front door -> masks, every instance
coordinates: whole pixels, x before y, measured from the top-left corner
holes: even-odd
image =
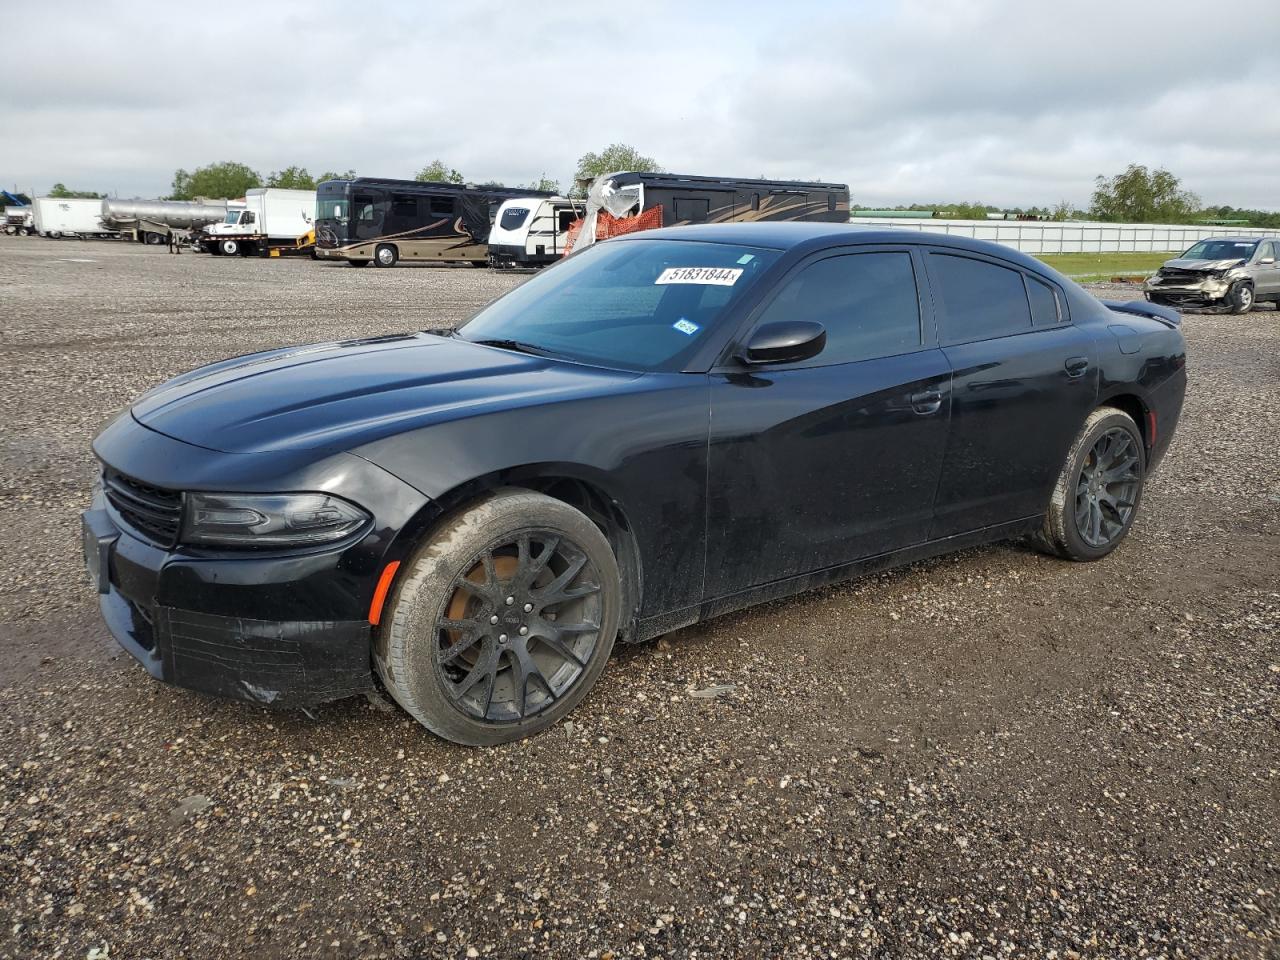
[[[946,443],[950,402],[950,367],[934,340],[931,317],[918,293],[916,274],[922,268],[909,249],[884,247],[822,256],[796,269],[758,313],[752,327],[785,320],[817,320],[829,336],[825,349],[812,359],[791,365],[752,367],[730,365],[712,372],[706,594],[709,599],[911,545],[926,539]]]

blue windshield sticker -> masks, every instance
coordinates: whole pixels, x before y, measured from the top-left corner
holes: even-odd
[[[698,325],[682,317],[672,325],[674,329],[687,335],[692,335],[700,329]]]
[[[754,255],[750,254],[744,254],[736,261],[740,265],[744,265],[748,263],[754,259]]]

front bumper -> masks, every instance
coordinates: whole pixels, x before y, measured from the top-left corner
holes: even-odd
[[[157,679],[193,690],[279,707],[307,706],[362,693],[372,688],[370,605],[380,572],[408,543],[400,534],[429,502],[417,491],[370,462],[345,453],[318,459],[313,455],[232,455],[193,446],[144,428],[126,412],[95,439],[94,452],[113,469],[167,490],[325,489],[361,503],[374,516],[371,525],[354,539],[331,545],[288,551],[215,551],[164,545],[117,512],[99,487],[82,519],[85,558],[104,620],[113,637]]]
[[[1216,279],[1207,279],[1197,283],[1156,283],[1149,280],[1142,285],[1146,298],[1152,302],[1173,306],[1184,305],[1210,306],[1223,303],[1232,285],[1229,281]]]
[[[204,560],[183,557],[138,538],[113,518],[100,491],[82,517],[86,564],[98,593],[101,615],[114,638],[157,679],[193,690],[279,707],[307,706],[362,693],[373,687],[370,665],[371,627],[366,619],[278,619],[265,616],[272,609],[287,611],[273,595],[282,584],[280,575],[295,572],[286,568],[302,563],[314,579],[336,569],[345,550],[276,562],[282,569],[261,586],[259,601],[253,602],[250,591],[237,590],[233,582],[257,579],[252,568],[262,569],[272,561],[257,558]],[[244,608],[243,616],[189,608],[198,604],[220,605],[228,599]]]

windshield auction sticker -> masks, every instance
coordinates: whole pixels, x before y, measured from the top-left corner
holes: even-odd
[[[676,284],[697,284],[731,286],[735,284],[743,272],[743,268],[693,267],[672,267],[664,270],[655,281],[655,285]]]

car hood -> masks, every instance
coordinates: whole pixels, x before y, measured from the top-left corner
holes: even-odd
[[[1244,263],[1243,258],[1226,259],[1218,260],[1188,259],[1176,258],[1163,263],[1163,268],[1169,268],[1194,271],[1220,271]]]
[[[464,340],[423,333],[320,344],[266,352],[219,362],[180,376],[143,395],[131,408],[135,420],[154,431],[202,447],[233,454],[292,449],[342,450],[431,423],[607,390],[640,375],[563,362],[477,345]]]

